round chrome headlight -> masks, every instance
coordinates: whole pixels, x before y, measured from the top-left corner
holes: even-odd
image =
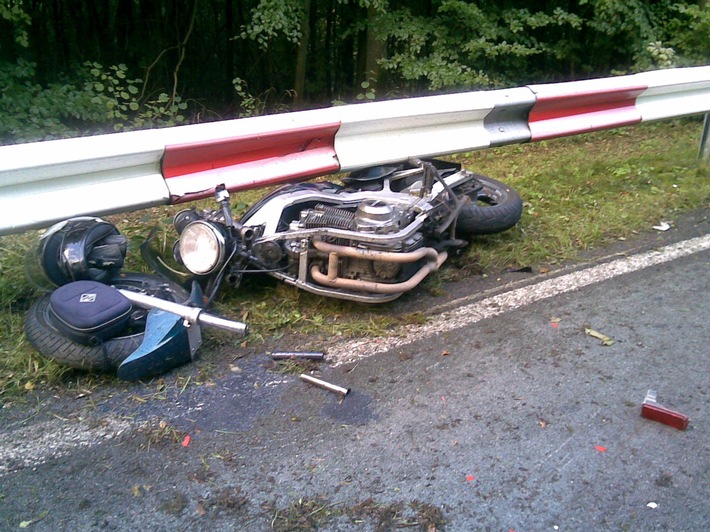
[[[179,254],[184,266],[193,273],[199,275],[207,275],[216,270],[224,262],[226,245],[223,233],[214,225],[204,221],[195,221],[188,224],[182,231],[179,241]]]

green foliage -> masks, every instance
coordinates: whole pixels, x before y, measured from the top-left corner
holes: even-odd
[[[260,0],[258,5],[252,9],[250,22],[242,26],[241,39],[249,39],[256,42],[261,49],[266,50],[274,39],[282,37],[292,44],[297,44],[301,36],[301,22],[303,9],[300,2],[293,0]]]
[[[155,99],[140,99],[142,80],[129,78],[126,65],[114,65],[105,70],[99,63],[87,63],[73,76],[67,77],[61,82],[50,83],[44,86],[36,82],[36,64],[19,58],[15,64],[0,63],[0,84],[4,89],[0,95],[0,143],[6,144],[77,136],[81,134],[179,125],[186,121],[183,113],[188,105],[177,96],[171,99],[167,94],[161,94]]]
[[[484,151],[456,157],[466,167],[502,180],[520,192],[525,208],[521,222],[512,230],[476,240],[467,252],[469,258],[486,270],[508,267],[553,264],[576,258],[581,251],[598,248],[619,239],[631,238],[634,233],[647,231],[664,220],[672,223],[682,212],[706,208],[710,203],[709,168],[697,158],[697,142],[700,132],[699,121],[679,121],[638,126],[629,128]]]
[[[240,78],[236,78],[232,81],[234,90],[239,99],[239,110],[238,117],[243,118],[257,116],[261,116],[267,114],[267,110],[271,110],[275,112],[288,112],[288,107],[284,100],[292,99],[293,91],[284,91],[279,100],[275,89],[270,89],[257,96],[253,95],[248,89],[246,81]]]
[[[427,89],[435,91],[447,87],[489,87],[512,83],[523,72],[530,76],[529,62],[531,57],[547,55],[559,60],[569,58],[572,48],[570,35],[579,30],[583,22],[581,18],[558,7],[548,13],[531,11],[526,8],[502,8],[489,4],[485,8],[459,0],[443,0],[440,5],[436,17],[414,16],[408,9],[391,13],[387,26],[389,32],[390,54],[380,62],[384,68],[408,81],[426,79]]]
[[[676,52],[673,48],[664,46],[661,41],[649,42],[646,47],[636,56],[635,69],[643,71],[654,69],[670,68],[676,66],[675,63]]]
[[[21,0],[0,0],[0,19],[6,21],[12,28],[14,42],[25,49],[29,44],[29,40],[27,28],[31,25],[31,17],[24,11]]]
[[[284,105],[319,106],[337,99],[344,101],[368,100],[374,93],[361,87],[364,80],[377,90],[377,99],[434,91],[467,90],[596,77],[661,68],[707,64],[710,58],[710,11],[707,0],[592,0],[535,2],[519,0],[308,0],[256,0],[200,2],[198,10],[185,9],[185,3],[162,0],[147,0],[93,2],[0,0],[0,59],[6,99],[23,100],[16,91],[23,90],[44,109],[40,112],[20,104],[17,120],[11,116],[3,131],[16,130],[23,139],[21,120],[33,120],[27,126],[34,138],[97,131],[108,131],[182,123],[188,100],[209,110],[201,116],[254,115],[284,110]],[[18,59],[33,65],[37,72],[27,79],[7,75],[18,68]],[[104,66],[98,76],[76,70],[89,58]],[[72,109],[62,109],[67,92],[74,101]]]
[[[669,37],[669,41],[678,52],[681,64],[706,64],[710,58],[710,5],[706,2],[702,5],[689,5],[680,2],[672,5],[666,27]]]
[[[3,88],[0,98],[0,138],[3,143],[25,142],[33,140],[40,140],[78,135],[79,131],[75,124],[82,121],[94,123],[103,118],[96,105],[91,102],[92,94],[70,82],[57,82],[42,86],[35,82],[35,64],[19,58],[15,64],[0,63],[0,84]]]
[[[187,104],[178,96],[171,99],[166,93],[161,93],[156,99],[140,101],[140,96],[142,85],[142,79],[128,79],[127,66],[123,64],[110,66],[106,71],[99,63],[86,63],[91,79],[84,84],[87,92],[93,94],[91,101],[106,112],[106,120],[112,124],[115,131],[142,129],[153,127],[165,127],[179,125],[185,122],[185,118],[182,113],[187,109]]]
[[[376,91],[374,86],[369,81],[365,81],[360,84],[363,92],[358,93],[356,97],[357,100],[369,100],[367,101],[375,100],[376,96]]]

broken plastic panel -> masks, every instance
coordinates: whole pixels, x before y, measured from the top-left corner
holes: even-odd
[[[680,430],[686,430],[689,423],[689,418],[685,415],[662,406],[656,402],[657,395],[655,390],[649,390],[643,403],[641,413],[642,417],[665,424]]]

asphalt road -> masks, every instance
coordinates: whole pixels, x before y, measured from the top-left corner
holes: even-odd
[[[205,378],[205,367],[165,386],[110,382],[89,393],[37,394],[28,405],[7,405],[0,413],[0,529],[61,530],[309,530],[388,530],[408,527],[424,530],[706,530],[710,519],[710,328],[710,234],[706,215],[666,234],[623,244],[583,263],[545,275],[513,275],[449,286],[447,301],[425,302],[431,316],[429,324],[393,331],[391,337],[326,345],[330,364],[319,364],[321,378],[352,390],[344,399],[274,370],[266,353],[247,356]],[[649,389],[657,390],[659,403],[691,417],[685,432],[641,417],[641,405]],[[585,330],[596,330],[614,341],[608,346]],[[316,351],[323,345],[298,345]]]

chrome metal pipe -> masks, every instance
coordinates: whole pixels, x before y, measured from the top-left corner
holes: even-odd
[[[195,324],[215,327],[235,333],[243,336],[247,334],[248,328],[246,324],[222,318],[206,313],[203,309],[196,307],[191,307],[144,294],[124,289],[118,289],[129,301],[142,308],[150,309],[154,308],[175,314]]]
[[[320,361],[324,360],[324,356],[325,356],[323,352],[273,352],[270,357],[274,360],[303,359],[308,360],[315,360]]]
[[[335,393],[343,397],[347,396],[350,392],[350,389],[335,385],[314,377],[306,374],[301,374],[300,376],[301,380],[319,387],[331,392]]]
[[[391,252],[372,249],[364,249],[348,246],[327,243],[320,240],[313,240],[313,245],[317,250],[331,254],[336,253],[339,255],[355,258],[397,263],[410,263],[415,262],[425,257],[436,262],[438,253],[434,248],[424,247],[408,252]]]
[[[356,279],[350,279],[324,274],[319,270],[319,266],[315,263],[311,268],[311,275],[314,281],[324,286],[345,289],[381,294],[390,294],[403,293],[417,286],[426,276],[435,271],[444,263],[448,255],[445,251],[436,254],[436,250],[433,250],[437,260],[428,260],[409,280],[399,283],[391,283],[367,281]]]

